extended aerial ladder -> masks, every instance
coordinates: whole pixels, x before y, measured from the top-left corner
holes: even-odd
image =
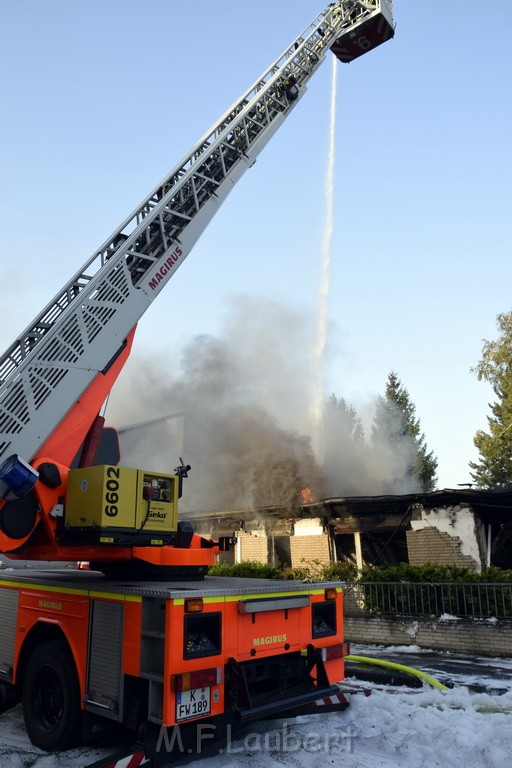
[[[329,5],[193,147],[190,152],[105,241],[0,358],[0,462],[10,455],[18,455],[35,467],[54,461],[59,469],[70,467],[84,446],[94,443],[102,423],[97,421],[102,406],[130,352],[136,324],[190,252],[200,236],[229,193],[306,92],[307,83],[331,48],[341,61],[348,62],[394,36],[391,0],[343,0]],[[58,525],[63,503],[57,491],[25,516],[25,524],[3,524],[0,509],[0,551],[36,558],[85,559],[92,554],[58,541]],[[125,550],[121,556],[145,559],[148,547],[138,547],[137,552]],[[102,559],[121,557],[112,547],[105,547]],[[44,492],[48,495],[52,482],[47,483]],[[82,465],[95,462],[82,458]]]

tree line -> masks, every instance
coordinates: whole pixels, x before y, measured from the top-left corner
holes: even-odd
[[[343,399],[331,394],[325,410],[323,469],[331,492],[354,495],[397,494],[419,492],[430,492],[436,488],[438,462],[433,452],[428,450],[414,404],[396,373],[392,370],[388,377],[384,394],[378,396],[369,438],[365,434],[362,422],[355,409]]]
[[[336,475],[347,478],[356,476],[371,492],[387,493],[430,492],[436,488],[438,461],[433,451],[428,450],[414,403],[396,373],[392,370],[388,377],[384,394],[378,397],[369,437],[365,436],[362,422],[355,409],[343,399],[332,393],[327,404],[325,424],[324,467],[327,477]],[[476,488],[492,490],[512,490],[512,311],[497,315],[498,336],[496,340],[484,340],[481,359],[472,371],[480,381],[487,381],[493,389],[495,400],[489,404],[490,414],[487,418],[487,430],[478,430],[473,440],[479,453],[478,460],[469,463],[471,477]],[[342,480],[346,486],[343,490],[347,496],[359,490],[350,487],[350,480]],[[365,473],[365,466],[372,467],[372,477]],[[378,481],[372,488],[372,480]]]
[[[489,404],[490,414],[487,418],[488,431],[478,430],[474,438],[474,443],[479,452],[479,459],[475,462],[470,462],[471,475],[477,487],[498,490],[512,489],[512,311],[497,315],[498,339],[491,341],[484,340],[481,359],[474,370],[479,380],[488,382],[492,386],[495,396],[495,401]]]

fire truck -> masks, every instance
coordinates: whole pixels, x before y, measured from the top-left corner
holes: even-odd
[[[115,435],[104,425],[103,404],[129,355],[137,322],[175,273],[228,194],[305,94],[307,84],[330,50],[343,62],[350,62],[394,36],[391,0],[340,0],[322,11],[233,105],[64,286],[0,358],[0,551],[10,558],[41,562],[41,566],[0,572],[0,706],[22,702],[26,729],[33,744],[45,750],[64,750],[112,725],[127,727],[141,740],[141,761],[159,760],[150,746],[179,727],[188,734],[204,723],[242,724],[272,716],[346,706],[336,684],[343,679],[342,584],[236,579],[207,576],[207,570],[230,542],[197,536],[190,524],[178,517],[178,500],[189,468],[182,461],[174,472],[153,472],[119,466]],[[44,568],[42,562],[89,561],[90,568]]]

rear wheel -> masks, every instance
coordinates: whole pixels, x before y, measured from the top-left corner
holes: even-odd
[[[81,730],[80,690],[74,662],[67,644],[62,640],[57,639],[48,641],[35,648],[28,663],[24,677],[22,699],[26,730],[32,743],[39,748],[50,751],[69,749],[78,742]]]

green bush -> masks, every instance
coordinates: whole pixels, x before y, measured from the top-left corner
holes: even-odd
[[[303,558],[300,565],[290,568],[285,569],[283,572],[283,577],[287,579],[308,582],[318,581],[323,580],[322,572],[323,568],[323,564],[318,560],[307,561]]]
[[[331,563],[326,565],[317,560],[307,563],[304,559],[301,565],[291,568],[281,569],[275,566],[254,561],[247,561],[237,564],[231,564],[223,562],[209,568],[208,574],[214,576],[225,576],[251,578],[284,579],[307,582],[320,581],[354,581],[357,577],[357,570],[355,566],[346,562]]]
[[[512,570],[504,570],[494,566],[489,567],[483,570],[480,577],[481,582],[486,583],[492,583],[499,582],[508,583],[512,582]]]
[[[281,570],[274,565],[260,563],[255,561],[246,561],[236,564],[232,564],[221,562],[209,568],[208,575],[217,576],[224,576],[244,578],[279,579],[284,578]]]
[[[479,584],[512,583],[512,572],[492,567],[478,574],[468,569],[452,566],[442,566],[430,563],[420,567],[403,563],[395,567],[364,569],[360,581],[370,583],[364,590],[365,609],[371,613],[398,615],[440,615],[444,613],[481,618],[496,616],[512,618],[512,601],[509,588],[491,587],[480,589]],[[209,575],[267,579],[287,579],[305,582],[324,581],[338,581],[357,582],[357,568],[346,561],[324,565],[319,561],[303,561],[300,566],[286,569],[253,561],[247,561],[237,564],[219,563],[209,569]],[[384,582],[393,582],[390,587]]]
[[[345,561],[341,562],[325,564],[317,560],[307,563],[304,559],[300,566],[285,569],[282,576],[287,579],[296,580],[307,582],[322,581],[354,581],[357,577],[357,568],[353,565]]]
[[[483,583],[508,582],[512,581],[512,571],[507,571],[494,567],[485,569],[479,574],[469,569],[456,566],[444,566],[432,563],[428,563],[422,566],[414,566],[406,563],[402,563],[397,566],[386,568],[367,568],[363,569],[360,580],[364,582],[381,582],[446,583]]]
[[[326,581],[356,581],[358,577],[357,567],[353,564],[346,561],[340,561],[335,563],[331,563],[323,567],[322,572],[322,579]]]

